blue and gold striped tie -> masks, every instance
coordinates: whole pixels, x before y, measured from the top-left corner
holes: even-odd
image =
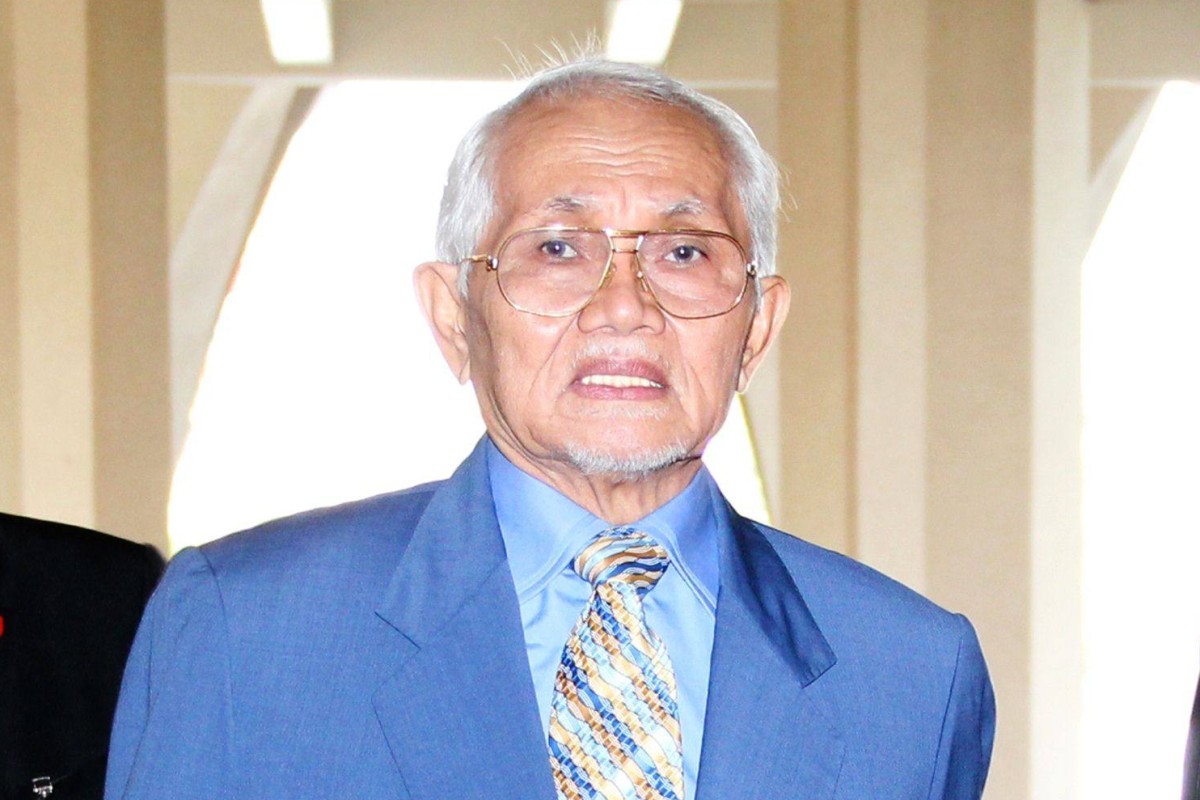
[[[565,647],[556,677],[550,717],[549,755],[560,800],[683,800],[682,744],[674,672],[664,644],[646,623],[642,599],[667,569],[669,560],[666,550],[646,534],[626,527],[603,532],[586,546],[574,560],[574,570],[593,585],[593,592]]]

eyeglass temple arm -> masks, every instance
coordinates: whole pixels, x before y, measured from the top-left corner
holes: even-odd
[[[486,254],[474,254],[461,259],[460,264],[469,263],[483,263],[488,271],[495,271],[498,267],[498,261],[495,256]]]

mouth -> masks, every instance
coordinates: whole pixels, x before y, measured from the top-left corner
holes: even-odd
[[[663,388],[662,384],[646,378],[626,375],[585,375],[578,380],[580,384],[586,386],[599,386],[617,388],[629,388],[634,387],[655,388],[659,389]]]
[[[579,366],[571,386],[575,393],[594,399],[635,400],[648,400],[660,398],[666,392],[667,380],[661,366],[642,358],[626,359],[609,357],[587,360]]]

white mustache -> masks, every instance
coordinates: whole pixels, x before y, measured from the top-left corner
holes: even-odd
[[[639,339],[632,339],[626,342],[605,342],[592,340],[586,343],[573,357],[573,366],[577,367],[589,360],[600,358],[633,359],[649,361],[661,367],[665,366],[662,358],[656,353],[652,351],[646,343]]]

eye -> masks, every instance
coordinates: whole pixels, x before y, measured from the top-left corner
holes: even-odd
[[[569,259],[577,256],[578,252],[570,243],[562,239],[551,239],[542,243],[538,248],[541,253],[546,256],[555,259]]]
[[[705,258],[706,254],[703,249],[695,244],[687,243],[675,243],[665,255],[667,260],[680,265],[686,265],[695,263]]]

